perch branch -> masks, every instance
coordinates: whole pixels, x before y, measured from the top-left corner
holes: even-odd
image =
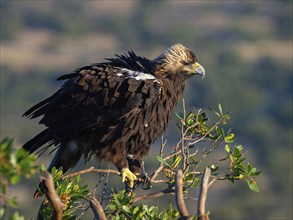
[[[64,179],[73,177],[79,175],[92,172],[103,173],[111,173],[116,175],[121,176],[121,173],[120,172],[116,170],[106,169],[95,169],[94,167],[90,167],[90,168],[82,170],[66,175],[62,177]]]
[[[93,196],[92,195],[89,199],[90,203],[90,206],[93,212],[94,212],[95,218],[95,219],[100,220],[105,220],[107,219],[102,207],[98,200]]]
[[[53,179],[50,173],[46,171],[40,171],[40,180],[41,188],[44,192],[48,200],[52,206],[53,210],[51,219],[61,220],[62,218],[63,210],[63,206],[64,206],[57,194],[55,189]]]
[[[121,176],[121,172],[117,171],[118,170],[106,169],[95,169],[94,167],[90,167],[90,168],[82,170],[68,174],[63,176],[62,179],[70,178],[76,176],[88,173],[94,172],[99,173],[110,174],[114,174],[118,176]],[[137,180],[139,182],[144,182],[144,179],[138,177]]]
[[[183,174],[182,170],[178,170],[175,179],[176,179],[175,186],[175,196],[177,207],[178,209],[182,220],[189,219],[189,214],[186,207],[183,196]]]
[[[198,220],[209,220],[208,214],[207,216],[205,209],[205,205],[207,196],[209,182],[209,178],[211,174],[211,172],[210,168],[206,167],[204,171],[200,188],[198,204],[197,214],[198,218]]]

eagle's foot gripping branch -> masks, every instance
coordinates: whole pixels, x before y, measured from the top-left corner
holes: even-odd
[[[133,188],[134,184],[134,181],[138,180],[137,179],[136,175],[131,172],[128,168],[123,168],[121,172],[122,178],[122,182],[126,182],[124,181],[128,182],[129,187],[132,188]]]
[[[152,187],[151,184],[150,178],[145,170],[144,163],[144,161],[142,161],[142,166],[141,164],[142,169],[143,179],[142,189],[147,190],[151,188]]]

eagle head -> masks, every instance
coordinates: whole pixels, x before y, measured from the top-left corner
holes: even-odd
[[[203,79],[205,75],[205,69],[200,65],[197,57],[196,54],[184,46],[180,44],[175,44],[169,48],[164,51],[163,53],[153,60],[156,64],[156,74],[162,77],[173,76],[179,76],[176,74],[180,74],[188,78],[194,75],[198,75],[202,76]]]

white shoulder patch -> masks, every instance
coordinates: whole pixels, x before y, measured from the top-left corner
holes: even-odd
[[[154,76],[150,74],[145,73],[137,71],[133,71],[125,68],[120,68],[121,72],[119,72],[118,71],[117,76],[121,76],[124,75],[128,78],[133,78],[137,80],[143,80],[152,79],[156,80],[155,76]]]

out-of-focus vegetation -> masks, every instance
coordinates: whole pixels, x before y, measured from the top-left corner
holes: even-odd
[[[1,204],[0,213],[0,219],[6,219],[8,218],[14,220],[26,219],[16,211],[12,211],[13,208],[17,208],[18,204],[16,196],[11,196],[11,192],[9,192],[9,188],[13,185],[15,185],[20,182],[21,176],[25,176],[27,178],[31,178],[35,172],[38,167],[39,166],[35,165],[36,157],[35,155],[30,155],[23,149],[16,150],[13,146],[12,139],[4,138],[6,139],[1,140],[0,147],[0,185],[1,189],[0,194],[0,206]]]
[[[219,102],[232,111],[231,127],[238,136],[237,142],[242,142],[252,153],[248,155],[257,162],[264,174],[260,178],[262,192],[257,194],[244,193],[236,188],[219,186],[216,194],[207,201],[213,206],[213,214],[219,218],[272,219],[292,219],[292,77],[292,1],[281,0],[279,1],[168,1],[112,1],[74,2],[41,1],[36,4],[32,1],[1,1],[1,137],[13,136],[20,145],[42,128],[36,125],[36,121],[32,122],[21,118],[22,113],[33,104],[45,98],[56,90],[59,84],[54,80],[59,76],[83,65],[101,61],[105,57],[131,49],[144,56],[152,58],[170,45],[178,42],[195,50],[207,72],[206,78],[202,81],[197,77],[189,81],[185,95],[187,105],[205,108]],[[176,138],[174,121],[165,135],[170,145]],[[154,159],[158,153],[154,145],[147,160]],[[23,210],[30,213],[32,207],[24,203]],[[31,181],[24,189],[34,190]],[[22,190],[22,196],[31,196]],[[227,210],[227,206],[234,207]]]

